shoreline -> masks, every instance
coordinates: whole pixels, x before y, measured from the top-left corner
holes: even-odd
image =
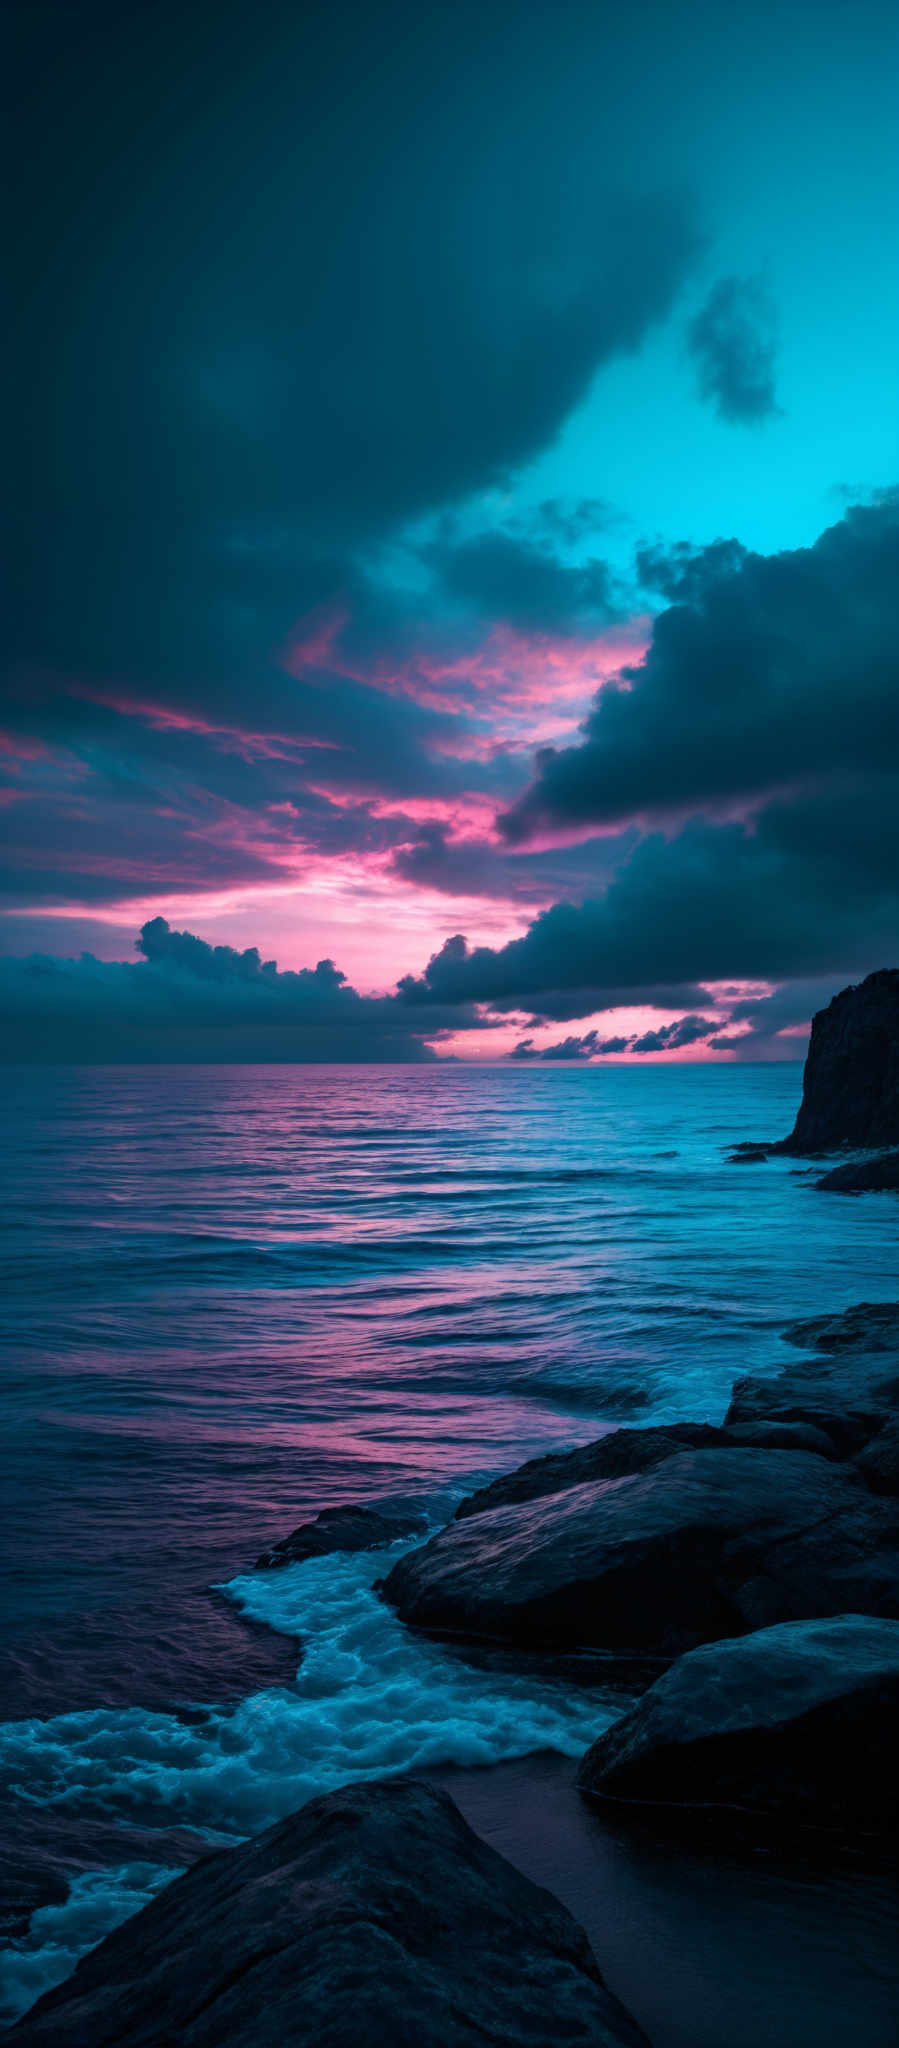
[[[629,1820],[626,1828],[599,1814],[575,1789],[576,1764],[549,1752],[477,1770],[450,1769],[423,1774],[449,1792],[472,1827],[519,1869],[553,1893],[585,1929],[607,1984],[644,2028],[654,2048],[796,2048],[880,2048],[894,2037],[899,2009],[899,1884],[889,1873],[823,1869],[781,1857],[745,1859],[666,1840]]]

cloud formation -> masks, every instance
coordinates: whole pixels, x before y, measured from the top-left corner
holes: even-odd
[[[509,843],[522,843],[542,831],[671,819],[704,809],[750,808],[791,788],[847,787],[852,779],[899,769],[899,502],[895,497],[880,504],[854,507],[810,547],[767,557],[726,544],[673,556],[666,567],[674,600],[657,618],[644,662],[623,669],[619,683],[601,688],[576,744],[540,753],[534,783],[499,821]],[[655,577],[667,573],[655,558]]]
[[[450,1018],[416,1016],[394,998],[360,997],[330,960],[321,960],[314,969],[280,971],[273,961],[262,961],[257,949],[210,945],[190,933],[172,930],[163,918],[146,922],[136,943],[143,958],[136,962],[102,962],[87,953],[75,960],[41,955],[0,960],[0,1057],[8,1061],[110,1063],[120,1061],[377,1062],[418,1061],[435,1057],[431,1045],[449,1025],[456,1032],[472,1020],[456,1009]]]
[[[777,349],[774,313],[763,286],[757,280],[728,277],[718,281],[687,329],[687,344],[696,368],[700,398],[713,406],[723,420],[739,424],[753,424],[776,417],[779,411],[776,397],[775,370]]]

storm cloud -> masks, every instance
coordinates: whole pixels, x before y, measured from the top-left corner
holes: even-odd
[[[768,557],[718,545],[673,558],[669,571],[684,594],[658,615],[645,661],[600,690],[576,745],[541,752],[531,788],[499,820],[509,842],[520,843],[542,830],[668,819],[707,808],[750,807],[791,787],[848,786],[852,778],[899,768],[899,502],[896,498],[852,509],[810,547]]]

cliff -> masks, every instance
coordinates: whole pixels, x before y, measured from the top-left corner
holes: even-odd
[[[844,990],[814,1017],[804,1074],[802,1100],[793,1131],[781,1149],[804,1154],[828,1151],[842,1147],[883,1148],[899,1145],[899,969],[884,969],[871,974],[862,983]]]

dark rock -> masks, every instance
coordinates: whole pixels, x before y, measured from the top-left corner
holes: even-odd
[[[404,1537],[423,1532],[427,1525],[423,1517],[417,1514],[387,1513],[356,1505],[342,1505],[324,1510],[313,1520],[302,1525],[263,1553],[256,1561],[256,1569],[274,1569],[329,1553],[366,1551],[388,1545]]]
[[[796,1347],[817,1347],[816,1356],[791,1359],[775,1377],[747,1376],[736,1381],[726,1419],[727,1426],[773,1420],[806,1424],[826,1431],[844,1456],[855,1454],[895,1414],[899,1397],[899,1303],[860,1304],[837,1316],[817,1318],[795,1324],[784,1333]]]
[[[766,1163],[774,1147],[765,1144],[749,1142],[742,1142],[734,1147],[728,1157],[728,1163]]]
[[[857,1303],[843,1312],[799,1321],[787,1327],[784,1334],[786,1340],[797,1347],[825,1352],[899,1352],[899,1302]]]
[[[835,1459],[840,1455],[833,1440],[822,1427],[803,1422],[795,1422],[765,1418],[734,1424],[722,1430],[722,1438],[736,1447],[761,1449],[786,1449],[805,1450],[830,1459]]]
[[[899,1421],[893,1421],[885,1425],[870,1441],[854,1461],[865,1482],[873,1492],[899,1497]]]
[[[847,1147],[878,1148],[899,1145],[899,970],[887,969],[869,975],[861,984],[846,988],[814,1017],[804,1073],[802,1099],[794,1129],[782,1148],[792,1153],[807,1154]]]
[[[587,1481],[618,1478],[649,1469],[687,1448],[706,1449],[733,1447],[809,1450],[833,1459],[839,1453],[823,1429],[797,1422],[764,1419],[727,1427],[703,1423],[681,1422],[643,1428],[622,1428],[568,1452],[549,1453],[529,1461],[465,1498],[456,1509],[457,1521],[505,1505],[554,1494]]]
[[[389,2048],[412,2041],[420,2048],[538,2048],[539,2043],[582,2043],[589,2048],[648,2048],[642,2031],[605,1987],[586,1937],[566,1910],[472,1832],[447,1794],[416,1780],[396,1779],[356,1785],[313,1802],[255,1839],[202,1860],[84,1958],[69,1981],[44,1996],[7,2037],[18,2048],[287,2048]]]
[[[614,1653],[674,1656],[702,1642],[791,1619],[853,1610],[899,1616],[899,1507],[868,1495],[854,1470],[805,1451],[719,1448],[680,1452],[650,1470],[619,1479],[589,1482],[459,1519],[393,1566],[382,1591],[406,1621],[436,1632],[492,1637],[530,1647],[592,1647]]]
[[[687,1422],[640,1429],[622,1428],[568,1452],[554,1452],[530,1460],[512,1472],[504,1474],[462,1501],[456,1511],[458,1521],[501,1506],[554,1494],[587,1481],[613,1479],[646,1470],[687,1448],[712,1448],[730,1441],[729,1433],[714,1425]]]
[[[668,1819],[679,1817],[692,1833],[698,1819],[724,1813],[737,1830],[753,1817],[804,1829],[836,1836],[889,1836],[899,1818],[899,1747],[894,1739],[899,1696],[899,1622],[850,1613],[835,1618],[791,1622],[697,1649],[672,1665],[631,1712],[614,1725],[586,1752],[578,1783],[588,1793],[663,1808]]]
[[[816,1180],[816,1188],[837,1192],[890,1191],[899,1190],[899,1151],[893,1151],[864,1159],[845,1163],[831,1170]]]

